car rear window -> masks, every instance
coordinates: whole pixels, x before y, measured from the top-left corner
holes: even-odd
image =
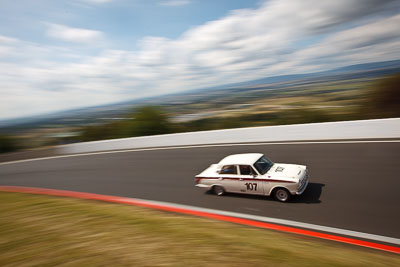
[[[225,167],[224,165],[219,173],[222,174],[237,174],[237,169],[235,165],[225,165]]]

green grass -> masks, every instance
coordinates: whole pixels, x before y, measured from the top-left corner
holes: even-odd
[[[180,266],[360,266],[400,266],[400,259],[398,255],[369,249],[260,229],[206,219],[169,213],[126,205],[119,205],[86,200],[2,192],[0,196],[0,266],[7,266]]]

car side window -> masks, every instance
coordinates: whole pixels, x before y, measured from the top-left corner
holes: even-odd
[[[250,167],[252,166],[246,165],[239,165],[240,173],[242,175],[254,175],[256,174],[254,170]]]
[[[226,165],[224,166],[223,166],[219,173],[220,174],[237,174],[237,169],[235,165]]]

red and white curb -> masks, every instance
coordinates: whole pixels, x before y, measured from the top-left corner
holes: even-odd
[[[400,254],[400,239],[370,234],[317,225],[310,224],[286,220],[246,214],[222,211],[191,206],[163,202],[123,197],[71,191],[50,189],[28,187],[10,186],[0,186],[0,191],[7,192],[11,192],[37,194],[55,196],[68,197],[94,200],[117,203],[145,207],[160,210],[202,217],[208,218],[261,228],[296,234],[334,241],[386,251]],[[387,243],[393,244],[397,246],[383,244],[347,237],[336,235],[333,234],[338,234]]]

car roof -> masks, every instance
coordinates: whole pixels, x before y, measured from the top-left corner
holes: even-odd
[[[242,154],[236,154],[230,155],[222,159],[218,164],[223,165],[231,165],[235,164],[236,165],[240,164],[251,165],[257,161],[257,160],[263,156],[263,154],[259,153],[246,153]]]

